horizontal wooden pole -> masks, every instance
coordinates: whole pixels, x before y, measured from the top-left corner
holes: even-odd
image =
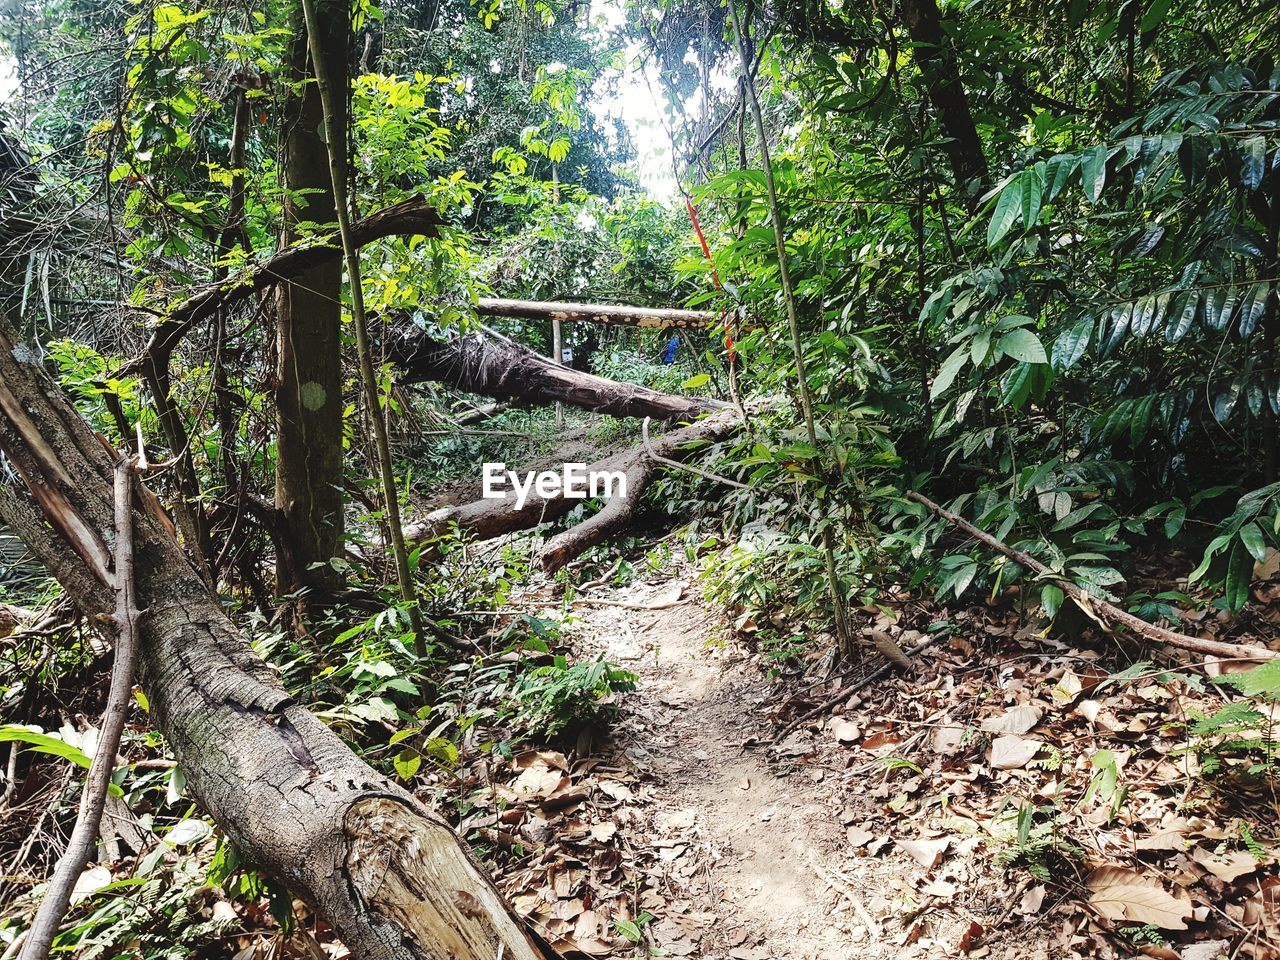
[[[714,320],[714,314],[708,311],[595,304],[491,298],[480,298],[476,305],[476,313],[483,317],[496,317],[553,320],[648,328],[708,328]]]

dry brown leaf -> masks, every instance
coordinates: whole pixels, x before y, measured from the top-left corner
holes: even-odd
[[[1242,876],[1256,871],[1259,865],[1257,859],[1247,851],[1239,850],[1230,851],[1220,856],[1203,847],[1197,847],[1191,851],[1191,858],[1212,873],[1219,879],[1229,883]]]
[[[985,933],[984,926],[972,920],[961,936],[957,944],[957,950],[963,953],[968,953],[980,943],[982,937]]]
[[[1036,885],[1026,889],[1023,893],[1017,910],[1024,915],[1033,915],[1039,913],[1042,907],[1046,892],[1046,888],[1042,885]]]
[[[981,729],[986,732],[1015,735],[1019,735],[1030,731],[1040,720],[1043,715],[1041,708],[1026,703],[1012,708],[999,717],[989,718],[982,722]]]
[[[1041,741],[1033,739],[1027,739],[1014,735],[1005,735],[997,738],[992,742],[988,755],[992,768],[1004,770],[1019,769],[1026,766],[1037,754],[1041,746]]]
[[[896,845],[920,864],[927,869],[933,869],[942,859],[951,841],[946,838],[934,840],[897,840]]]
[[[861,728],[855,723],[842,719],[835,719],[830,726],[830,731],[837,742],[842,743],[851,743],[861,738]]]
[[[603,822],[592,825],[590,831],[593,838],[602,843],[607,842],[613,838],[617,832],[617,825],[611,822]]]
[[[1158,879],[1126,867],[1109,866],[1096,869],[1089,874],[1086,884],[1090,891],[1089,904],[1103,917],[1113,920],[1126,920],[1143,924],[1151,924],[1166,930],[1187,930],[1185,919],[1191,915],[1190,903],[1170,896]]]
[[[848,843],[853,847],[857,848],[865,845],[875,837],[873,833],[860,827],[854,826],[847,828],[846,835]]]
[[[1192,944],[1178,945],[1177,949],[1181,960],[1217,960],[1221,957],[1229,956],[1230,952],[1229,941],[1224,939],[1206,941]]]

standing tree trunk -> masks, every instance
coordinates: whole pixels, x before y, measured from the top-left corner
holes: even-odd
[[[915,47],[914,54],[924,80],[929,98],[937,112],[942,131],[948,139],[944,146],[958,186],[963,188],[973,182],[984,183],[988,178],[988,168],[962,83],[954,54],[944,34],[940,12],[935,0],[901,0],[900,11],[908,33]]]
[[[337,256],[323,261],[278,288],[276,299],[278,353],[276,503],[282,514],[289,549],[280,551],[277,567],[278,588],[284,593],[304,584],[323,589],[334,586],[338,576],[328,562],[338,554],[343,527],[343,410],[341,353],[341,260]],[[300,3],[292,16],[293,36],[286,65],[290,89],[284,112],[285,223],[280,248],[285,249],[301,237],[300,222],[335,225],[336,215],[324,136],[322,99],[309,67],[307,32]],[[329,75],[346,78],[349,4],[344,0],[320,0],[318,13]],[[339,143],[346,143],[347,103],[342,97],[334,130],[328,132]]]
[[[498,892],[446,822],[362,762],[332,731],[293,700],[244,640],[174,540],[155,498],[142,490],[134,514],[136,602],[144,611],[139,639],[139,672],[151,704],[150,716],[171,747],[195,797],[246,857],[307,901],[333,925],[353,956],[368,960],[541,960],[545,957],[508,910]],[[0,323],[0,448],[27,488],[0,485],[0,515],[56,576],[87,618],[94,621],[113,610],[111,542],[114,519],[111,455],[40,365],[36,354]]]

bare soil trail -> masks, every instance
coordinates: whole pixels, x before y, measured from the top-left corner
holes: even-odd
[[[834,857],[845,842],[844,830],[827,805],[812,793],[813,780],[780,776],[758,751],[743,746],[758,730],[756,717],[766,697],[765,684],[756,667],[720,641],[720,619],[692,597],[688,580],[676,579],[664,584],[640,583],[612,596],[632,604],[661,606],[680,595],[678,604],[654,611],[586,605],[576,632],[581,643],[640,676],[639,689],[625,698],[612,739],[613,759],[632,768],[652,787],[634,843],[654,847],[665,875],[660,894],[639,904],[658,918],[649,929],[652,944],[670,955],[743,960],[830,960],[847,957],[852,944],[865,939],[861,921],[842,913],[843,906],[813,866]]]

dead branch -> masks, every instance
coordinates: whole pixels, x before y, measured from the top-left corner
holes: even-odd
[[[452,526],[479,541],[528,529],[562,518],[583,501],[558,495],[543,497],[531,492],[522,505],[517,508],[515,493],[509,490],[503,499],[481,499],[462,505],[439,508],[405,530],[406,538],[420,543],[445,535]],[[641,445],[588,465],[588,472],[621,471],[626,477],[626,496],[611,497],[604,508],[581,523],[549,540],[540,553],[538,562],[545,569],[553,571],[630,524],[649,483],[660,467]],[[687,454],[689,445],[714,441],[730,434],[742,424],[736,411],[728,409],[684,427],[672,430],[651,445],[668,460]]]
[[[1051,583],[1063,590],[1086,614],[1096,621],[1123,625],[1146,639],[1195,652],[1235,660],[1268,660],[1280,657],[1280,653],[1261,647],[1198,638],[1165,629],[1149,623],[1106,601],[1091,595],[1075,584],[1054,574],[1043,564],[1027,553],[1009,546],[971,524],[958,515],[942,507],[918,492],[908,491],[907,498],[920,504],[985,545],[1031,571],[1040,579]]]
[[[706,329],[713,324],[716,315],[707,311],[582,303],[550,302],[495,298],[479,298],[475,309],[479,316],[574,322],[662,329],[679,328]]]
[[[102,719],[99,739],[83,790],[79,812],[69,843],[53,874],[22,949],[19,960],[45,960],[62,923],[75,884],[93,855],[131,697],[140,613],[137,607],[133,572],[134,550],[132,511],[135,461],[126,457],[116,464],[114,474],[115,515],[114,576],[116,607],[110,619],[116,637],[108,702]]]
[[[887,661],[862,678],[843,687],[825,701],[802,714],[787,725],[771,740],[771,745],[778,744],[797,728],[808,721],[834,708],[854,694],[886,674],[899,663],[894,660]],[[937,643],[941,639],[941,635],[935,635],[924,640],[907,651],[905,657],[910,658],[915,657]]]

